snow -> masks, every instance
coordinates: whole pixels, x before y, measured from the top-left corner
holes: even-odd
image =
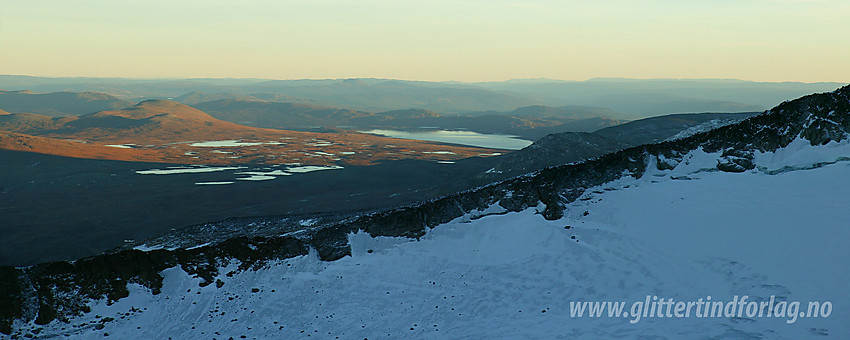
[[[186,173],[202,173],[224,171],[241,169],[246,167],[202,167],[181,168],[159,169],[155,169],[135,171],[138,174],[147,175],[151,174],[156,175],[185,174]]]
[[[289,167],[284,170],[278,169],[273,170],[269,168],[264,169],[268,171],[259,171],[263,169],[252,169],[249,171],[234,172],[233,176],[246,175],[248,177],[236,177],[235,180],[242,181],[259,181],[272,180],[279,176],[290,176],[294,174],[325,170],[343,169],[343,167],[334,165],[332,166],[293,166]],[[154,169],[135,171],[137,174],[146,175],[168,175],[177,174],[206,173],[244,169],[248,168],[243,166],[233,167],[219,167],[197,166],[172,166],[165,169]],[[233,181],[203,181],[193,183],[196,185],[218,185],[233,184]]]
[[[165,247],[157,245],[151,246],[150,246],[146,244],[142,244],[142,245],[135,246],[133,249],[141,251],[150,251],[164,249],[168,249]]]
[[[695,135],[699,133],[705,132],[725,126],[729,125],[734,124],[741,121],[740,119],[714,119],[690,127],[680,132],[673,136],[666,139],[666,141],[671,141],[686,138]]]
[[[104,145],[108,147],[119,148],[123,148],[127,149],[134,148],[135,146],[135,144],[121,144],[117,145]]]
[[[190,250],[195,249],[210,245],[211,244],[210,242],[206,242],[206,243],[201,244],[187,248],[185,249]]]
[[[497,204],[493,204],[482,210],[474,210],[470,212],[465,214],[457,219],[457,221],[464,222],[470,222],[476,219],[487,216],[492,215],[496,215],[505,214],[509,211]]]
[[[249,146],[253,146],[265,144],[261,142],[242,142],[238,140],[222,140],[220,141],[212,141],[198,142],[190,144],[190,146],[201,147],[230,147]]]
[[[287,168],[286,171],[292,173],[304,173],[308,172],[326,170],[343,169],[343,167],[334,165],[332,166],[300,166]]]
[[[235,182],[229,181],[220,181],[218,182],[196,182],[195,185],[223,185],[232,184]]]
[[[316,219],[310,218],[312,219],[308,219],[300,220],[299,223],[302,227],[303,226],[309,227],[314,226],[319,222],[318,219]]]
[[[567,205],[564,218],[547,222],[539,213],[544,205],[509,214],[497,205],[468,214],[432,229],[417,241],[404,238],[372,237],[363,232],[349,235],[353,255],[334,262],[321,262],[315,253],[272,263],[264,269],[224,275],[237,266],[236,262],[220,272],[224,287],[201,286],[178,267],[166,270],[163,292],[155,296],[135,285],[130,296],[110,306],[97,301],[91,313],[72,321],[74,325],[94,321],[96,315],[116,318],[99,331],[87,326],[61,332],[57,321],[47,326],[41,335],[73,333],[74,337],[100,339],[105,331],[115,338],[293,338],[390,339],[567,338],[571,339],[646,338],[812,338],[824,333],[835,339],[849,338],[850,274],[850,233],[846,232],[850,214],[845,198],[850,196],[850,163],[842,160],[811,169],[802,163],[850,155],[840,144],[818,147],[794,144],[773,154],[756,155],[768,169],[790,166],[794,169],[777,173],[754,170],[738,174],[706,170],[715,165],[719,154],[693,151],[673,170],[659,172],[652,164],[641,180],[627,177],[589,189],[581,199]],[[772,295],[802,302],[801,311],[809,301],[829,301],[836,307],[829,318],[801,318],[790,324],[783,318],[645,318],[630,324],[631,318],[571,318],[570,301],[643,301],[648,294],[689,302],[710,295],[716,301],[730,301],[733,295],[747,295],[759,301]],[[125,315],[135,307],[144,310]]]
[[[237,175],[246,175],[267,176],[288,176],[293,174],[280,170],[274,170],[272,171],[265,171],[267,172],[259,171],[240,172],[234,173]]]
[[[253,176],[236,178],[236,180],[249,181],[259,181],[272,180],[276,178],[275,176],[254,175],[251,175]]]
[[[846,139],[840,142],[832,141],[825,145],[812,147],[808,141],[798,137],[787,146],[774,152],[768,152],[766,153],[758,152],[754,154],[754,162],[764,171],[773,172],[814,167],[824,163],[831,163],[850,160],[850,140]]]
[[[312,143],[308,143],[305,145],[320,147],[322,147],[334,145],[334,143],[328,141],[318,140],[317,140]]]

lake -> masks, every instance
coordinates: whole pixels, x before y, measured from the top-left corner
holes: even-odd
[[[439,142],[464,145],[487,148],[511,150],[519,150],[533,143],[532,141],[519,138],[515,136],[500,134],[486,134],[463,130],[439,130],[409,131],[376,129],[358,132],[397,138]]]

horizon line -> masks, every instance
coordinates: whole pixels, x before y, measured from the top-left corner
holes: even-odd
[[[802,81],[794,80],[772,81],[765,81],[736,78],[701,78],[685,77],[681,78],[673,77],[634,78],[626,77],[594,77],[581,80],[571,79],[562,79],[541,77],[513,78],[501,80],[477,81],[451,80],[427,80],[396,78],[370,77],[311,78],[268,78],[246,77],[137,77],[115,76],[49,76],[22,74],[0,74],[0,77],[22,77],[52,79],[94,79],[117,80],[143,80],[147,81],[164,80],[168,81],[181,80],[245,80],[268,81],[334,81],[357,80],[376,80],[436,83],[462,83],[467,84],[508,82],[517,81],[581,82],[596,81],[733,81],[759,83],[800,83],[804,84],[831,83],[848,84],[850,81]]]

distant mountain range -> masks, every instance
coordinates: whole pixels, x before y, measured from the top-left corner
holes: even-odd
[[[775,83],[734,80],[692,79],[595,79],[584,81],[528,80],[476,83],[405,81],[388,79],[269,80],[257,79],[148,79],[98,78],[46,78],[8,75],[0,75],[0,88],[41,92],[74,91],[99,91],[134,102],[145,99],[174,99],[189,104],[221,99],[277,101],[335,107],[374,112],[419,108],[447,114],[462,114],[485,111],[508,112],[517,108],[534,105],[552,106],[581,105],[608,108],[618,114],[608,118],[628,120],[673,113],[760,111],[777,103],[810,93],[827,91],[843,85],[838,83]]]
[[[729,79],[643,79],[599,78],[585,81],[565,81],[544,79],[478,83],[473,84],[491,90],[538,96],[554,104],[590,105],[606,107],[625,115],[621,118],[632,119],[671,113],[762,111],[778,103],[812,93],[830,91],[845,84],[832,82],[812,83],[788,82],[757,82]]]

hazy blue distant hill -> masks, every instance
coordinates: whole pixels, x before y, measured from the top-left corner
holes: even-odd
[[[602,78],[583,81],[566,81],[543,79],[529,79],[499,82],[476,83],[475,85],[492,90],[539,96],[556,105],[586,105],[607,107],[627,115],[621,118],[638,118],[671,113],[700,112],[725,112],[760,111],[777,103],[799,97],[808,93],[830,91],[842,85],[841,83],[757,82],[729,79],[637,79]]]
[[[453,113],[494,110],[505,111],[533,104],[547,104],[531,95],[522,95],[490,90],[467,84],[376,79],[279,80],[235,79],[135,79],[113,78],[48,78],[21,76],[0,75],[0,88],[19,90],[27,89],[40,92],[65,91],[101,91],[123,98],[136,100],[152,98],[175,98],[194,91],[209,93],[228,93],[253,96],[264,100],[296,102],[308,102],[320,105],[345,107],[369,111],[384,111],[413,108],[423,108],[435,111]]]
[[[122,99],[137,101],[142,99],[157,98],[164,99],[177,97],[192,91],[211,93],[233,92],[239,94],[247,94],[251,92],[242,90],[247,86],[265,81],[267,80],[239,79],[149,79],[66,77],[55,78],[12,75],[0,75],[0,88],[11,90],[31,90],[35,92],[58,92],[62,91],[77,92],[94,91],[107,93]]]
[[[407,109],[405,110],[395,110],[383,112],[379,114],[380,117],[386,119],[417,119],[426,118],[445,117],[439,113],[430,110],[422,109]]]
[[[322,105],[318,101],[306,98],[290,96],[278,93],[253,93],[249,96],[265,101],[276,102],[282,102],[295,103],[317,105]]]
[[[838,83],[760,82],[717,79],[625,79],[611,78],[582,81],[566,81],[546,79],[524,79],[496,82],[467,83],[457,82],[434,82],[363,78],[345,79],[266,80],[260,79],[144,79],[104,78],[47,78],[0,75],[0,88],[11,90],[30,90],[38,92],[72,91],[76,92],[95,91],[107,93],[118,98],[136,101],[149,98],[174,99],[184,96],[187,104],[219,99],[259,100],[309,104],[374,112],[381,112],[420,108],[444,114],[485,115],[496,112],[503,113],[521,108],[511,116],[558,116],[560,110],[579,112],[581,106],[593,107],[588,115],[572,117],[577,119],[604,116],[616,119],[635,119],[672,113],[760,111],[777,103],[810,93],[828,91],[842,85]],[[544,106],[548,112],[539,111]]]
[[[219,119],[249,126],[258,127],[286,129],[300,129],[317,126],[330,126],[347,125],[350,118],[375,115],[373,113],[342,108],[293,103],[234,100],[225,99],[195,104],[193,106]]]
[[[198,91],[192,91],[181,96],[173,98],[173,100],[184,104],[189,105],[218,100],[230,100],[253,101],[263,101],[262,99],[248,95],[243,95],[232,93],[206,93]]]
[[[306,81],[302,82],[288,81],[270,81],[253,87],[261,92],[275,92],[297,97],[308,98],[331,105],[370,111],[386,111],[398,109],[421,108],[439,112],[456,113],[493,110],[502,111],[512,110],[518,107],[544,103],[531,95],[519,95],[494,91],[467,85],[389,80],[361,79],[349,79],[334,81]]]
[[[573,105],[569,106],[553,107],[538,105],[533,105],[516,109],[511,112],[513,115],[535,117],[554,117],[572,119],[584,119],[598,117],[613,117],[618,116],[616,112],[606,107],[580,106]]]
[[[63,116],[76,116],[99,111],[121,109],[132,105],[132,103],[117,98],[108,94],[96,92],[84,92],[80,93],[68,92],[62,92],[38,94],[28,91],[6,91],[0,90],[0,108],[10,113],[33,113],[56,117]]]
[[[482,112],[471,112],[465,114],[471,116],[499,114],[520,117],[547,118],[570,119],[583,119],[599,117],[606,117],[610,118],[622,115],[606,107],[585,106],[575,105],[557,107],[541,105],[531,105],[518,108],[511,111],[503,112],[490,111]]]

